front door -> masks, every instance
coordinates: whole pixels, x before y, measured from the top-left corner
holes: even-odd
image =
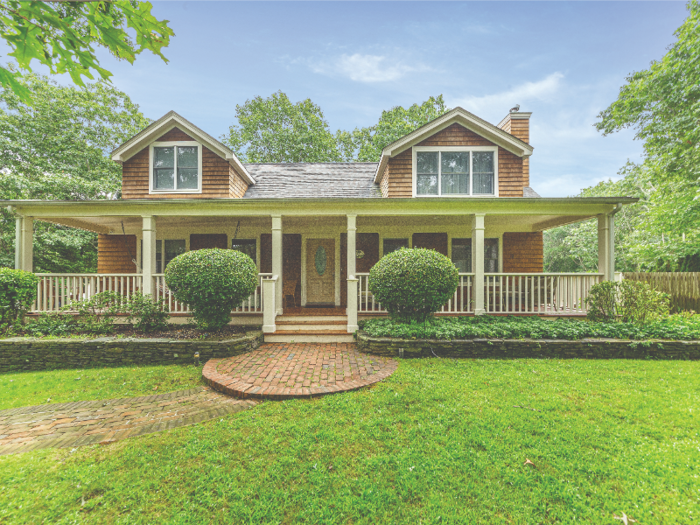
[[[335,304],[335,239],[308,239],[306,249],[306,300],[307,304]]]

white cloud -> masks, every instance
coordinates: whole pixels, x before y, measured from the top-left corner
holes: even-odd
[[[545,100],[555,94],[560,90],[564,76],[561,72],[556,72],[549,75],[540,81],[523,83],[507,91],[492,94],[479,97],[475,96],[468,96],[448,101],[450,106],[460,106],[480,116],[494,111],[500,114],[516,104],[523,105],[528,102],[539,100]]]
[[[389,82],[399,80],[409,73],[429,70],[427,66],[420,64],[409,65],[381,55],[357,54],[350,55],[344,54],[330,61],[305,61],[314,72],[331,76],[336,75],[344,76],[356,82],[371,83]]]

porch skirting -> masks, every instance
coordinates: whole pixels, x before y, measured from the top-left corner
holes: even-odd
[[[371,337],[363,332],[357,332],[357,347],[361,352],[389,357],[434,357],[467,358],[501,358],[588,359],[648,359],[671,360],[700,360],[700,341],[651,341],[649,346],[644,346],[641,341],[606,339],[561,340],[503,339],[443,340],[410,340],[379,337]]]

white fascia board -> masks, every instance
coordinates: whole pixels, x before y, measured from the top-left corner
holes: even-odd
[[[384,172],[388,163],[389,157],[388,155],[382,154],[382,155],[373,179],[374,183],[380,183],[383,177]]]

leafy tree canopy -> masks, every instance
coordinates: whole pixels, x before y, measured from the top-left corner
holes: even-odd
[[[83,77],[94,80],[93,71],[105,80],[112,76],[110,72],[101,67],[96,57],[94,46],[106,48],[116,58],[133,63],[137,55],[147,49],[167,62],[162,52],[174,34],[167,21],[159,21],[151,14],[152,4],[148,2],[127,1],[57,2],[3,0],[0,4],[0,33],[12,50],[9,55],[13,57],[21,69],[30,70],[30,63],[35,60],[49,68],[52,74],[69,74],[76,85],[84,87]],[[19,73],[10,69],[0,67],[0,85],[16,94],[25,103],[30,102],[31,92],[27,86],[19,81]]]
[[[283,92],[279,91],[266,98],[258,96],[236,107],[237,125],[230,126],[228,136],[222,137],[222,141],[230,147],[243,162],[262,163],[293,162],[336,162],[342,160],[334,136],[331,132],[320,107],[309,99],[293,104]]]
[[[320,107],[309,99],[293,104],[284,92],[279,91],[267,98],[257,97],[235,107],[238,124],[229,127],[229,134],[222,137],[222,141],[228,145],[243,162],[331,162],[352,161],[377,162],[384,147],[448,111],[442,96],[432,97],[421,104],[414,104],[407,109],[399,106],[383,112],[377,124],[369,127],[357,128],[351,132],[339,130],[333,135]]]
[[[656,164],[658,176],[672,178],[679,176],[695,181],[700,179],[700,5],[699,0],[691,0],[688,4],[689,16],[675,33],[676,41],[661,60],[652,62],[649,69],[631,74],[620,91],[618,99],[600,114],[596,127],[606,135],[626,128],[635,128],[637,138],[643,141],[647,158]]]
[[[421,104],[414,104],[407,109],[399,106],[383,112],[377,124],[371,127],[357,128],[352,132],[352,142],[356,152],[356,160],[364,162],[379,162],[383,148],[449,111],[444,102],[443,95],[431,97]]]
[[[593,187],[582,190],[579,196],[586,197],[616,196],[623,195],[637,197],[641,200],[637,203],[623,207],[615,216],[615,248],[616,270],[625,272],[644,271],[700,271],[700,232],[697,227],[700,222],[700,201],[694,198],[694,185],[680,175],[670,179],[660,179],[655,166],[646,164],[640,165],[630,163],[619,172],[623,176],[622,180],[602,182]],[[590,220],[545,231],[544,239],[545,271],[556,272],[596,271],[598,259],[597,246],[597,220]]]
[[[27,104],[11,90],[0,90],[0,199],[36,199],[59,200],[112,199],[119,195],[121,183],[121,167],[112,161],[109,154],[116,147],[145,127],[149,123],[129,97],[104,81],[86,84],[84,89],[61,86],[45,77],[31,74],[17,80],[31,93],[32,105]],[[34,247],[36,271],[65,272],[94,271],[96,259],[96,234],[37,221]],[[3,208],[0,229],[0,266],[12,266],[14,249],[14,216]]]

